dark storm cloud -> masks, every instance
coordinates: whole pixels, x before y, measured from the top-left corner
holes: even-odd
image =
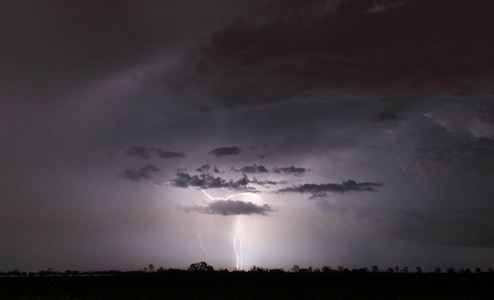
[[[213,154],[218,158],[220,157],[227,156],[238,155],[242,150],[241,148],[234,146],[236,147],[222,147],[216,148],[212,150],[208,153]]]
[[[148,159],[152,157],[153,155],[152,151],[149,148],[140,146],[129,147],[125,152],[125,154],[132,156],[133,156],[144,159]]]
[[[494,114],[492,108],[492,99],[487,98],[484,102],[480,96],[479,98],[475,97],[475,101],[471,103],[451,103],[447,106],[438,107],[426,113],[425,115],[438,125],[444,128],[453,135],[462,136],[469,135],[477,139],[494,139]]]
[[[480,0],[467,1],[457,0],[445,0],[429,1],[425,0],[395,1],[349,0],[342,2],[336,9],[322,16],[311,18],[300,18],[286,21],[278,20],[264,26],[253,25],[241,20],[213,34],[209,43],[203,47],[207,59],[196,66],[198,78],[209,78],[210,93],[227,106],[260,104],[269,102],[284,101],[294,96],[319,90],[365,90],[402,89],[415,90],[434,88],[444,88],[453,89],[460,83],[491,78],[494,74],[494,60],[491,54],[494,50],[494,2]]]
[[[175,178],[170,181],[173,186],[178,187],[186,188],[190,186],[203,189],[214,188],[225,188],[243,190],[255,190],[247,185],[250,183],[249,179],[245,174],[241,179],[235,180],[226,180],[220,177],[216,177],[208,173],[204,173],[199,175],[191,175],[184,170],[178,170]]]
[[[270,187],[271,185],[275,185],[286,184],[286,181],[278,181],[266,180],[262,180],[255,178],[251,179],[249,179],[249,183],[257,184],[258,185],[265,187]]]
[[[137,158],[147,159],[151,158],[156,154],[159,158],[164,159],[179,158],[183,158],[186,156],[182,153],[169,151],[168,150],[164,150],[160,148],[149,148],[141,146],[135,146],[128,148],[125,152],[125,154],[132,156],[139,157]]]
[[[365,221],[365,226],[370,229],[386,233],[394,239],[410,241],[416,242],[424,245],[435,246],[478,247],[494,247],[494,234],[492,230],[478,230],[481,228],[493,228],[494,224],[492,217],[494,211],[492,207],[484,207],[466,206],[464,207],[457,207],[439,208],[435,207],[421,208],[417,207],[409,208],[402,208],[395,210],[364,207],[355,211],[358,218]]]
[[[266,167],[265,167],[262,165],[257,165],[255,164],[251,166],[245,166],[240,169],[241,170],[236,169],[232,169],[235,171],[239,171],[243,173],[269,173],[269,172]]]
[[[196,171],[201,173],[206,172],[208,172],[211,168],[211,166],[207,164],[206,164],[204,165],[203,165],[200,167],[196,169]]]
[[[410,157],[402,158],[407,165],[413,168],[417,168],[428,174],[447,174],[451,172],[470,176],[471,177],[482,177],[482,182],[486,173],[494,171],[494,140],[482,139],[474,142],[465,142],[459,145],[451,146],[421,147],[415,149]]]
[[[183,153],[175,152],[170,151],[161,149],[162,148],[156,148],[158,149],[151,148],[151,151],[156,154],[159,158],[163,159],[180,158],[184,158],[185,156]]]
[[[303,194],[308,193],[312,194],[312,197],[326,197],[328,192],[333,193],[363,192],[372,192],[376,191],[376,187],[382,186],[382,183],[376,183],[368,182],[358,183],[350,179],[351,180],[344,181],[340,184],[333,183],[323,184],[304,184],[293,187],[285,188],[277,191],[282,193],[289,192],[294,192]]]
[[[305,168],[299,167],[289,166],[291,167],[276,168],[278,167],[273,168],[273,172],[277,173],[292,174],[299,176],[303,175],[307,170]]]
[[[236,172],[240,172],[248,174],[249,173],[253,174],[254,173],[270,173],[270,172],[265,166],[261,165],[253,164],[255,165],[241,167],[240,169],[232,167],[232,171]],[[300,176],[304,174],[307,170],[307,169],[299,167],[289,166],[291,167],[283,167],[281,168],[275,167],[271,170],[275,173],[280,174],[280,173],[287,174],[293,174],[297,176]]]
[[[374,116],[370,118],[370,121],[376,122],[385,121],[395,121],[400,119],[395,113],[389,110],[383,110],[378,112],[377,112]]]
[[[150,180],[152,178],[151,173],[158,172],[161,170],[153,165],[147,165],[138,169],[128,169],[121,173],[119,175],[127,179],[134,181],[139,181],[142,179]]]
[[[205,206],[198,206],[187,208],[182,209],[187,212],[194,211],[205,214],[210,214],[226,216],[237,215],[261,215],[266,216],[274,211],[270,206],[266,204],[262,205],[257,205],[251,202],[238,201],[230,200],[216,200]]]

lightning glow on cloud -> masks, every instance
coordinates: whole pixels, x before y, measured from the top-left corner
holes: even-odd
[[[236,260],[236,265],[235,270],[243,270],[243,256],[242,251],[244,232],[242,226],[241,216],[237,216],[237,219],[235,225],[235,229],[233,237],[233,243]],[[236,197],[245,196],[253,197],[257,199],[262,198],[258,195],[253,193],[245,192],[237,194],[229,195],[227,197],[221,198],[217,197],[213,197],[206,192],[207,191],[202,190],[203,193],[210,199],[214,201],[219,200],[226,200],[231,199]],[[202,240],[201,242],[201,248],[202,246]]]
[[[258,199],[262,198],[260,196],[254,193],[246,192],[241,193],[237,194],[230,195],[226,197],[213,197],[209,195],[206,191],[202,190],[201,190],[209,199],[214,200],[227,200],[241,196],[250,196]]]

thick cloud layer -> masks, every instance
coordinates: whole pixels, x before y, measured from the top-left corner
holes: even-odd
[[[274,211],[270,206],[266,204],[262,205],[257,205],[251,202],[238,201],[234,200],[217,200],[212,202],[205,206],[197,206],[189,208],[182,208],[187,212],[194,211],[205,214],[210,214],[226,216],[239,215],[262,215],[266,216]]]
[[[290,166],[291,167],[276,168],[278,167],[273,168],[273,172],[277,173],[292,174],[299,176],[303,175],[307,170],[305,168]]]
[[[459,84],[491,78],[494,74],[494,61],[490,54],[494,49],[494,22],[491,16],[494,12],[494,4],[481,0],[468,1],[460,0],[446,0],[430,1],[424,0],[397,1],[345,0],[334,10],[322,16],[311,19],[298,18],[284,21],[282,19],[260,26],[241,20],[215,33],[203,48],[207,58],[198,65],[198,77],[209,78],[209,89],[213,96],[226,106],[251,105],[282,101],[316,91],[327,90],[380,91],[384,90],[419,91],[426,89],[447,88],[456,89]]]
[[[308,193],[312,194],[312,197],[326,197],[328,192],[333,193],[363,192],[372,192],[377,191],[376,188],[382,186],[382,184],[369,182],[358,183],[353,180],[348,180],[343,182],[340,184],[333,183],[323,184],[303,184],[298,186],[281,189],[277,192],[285,193],[285,192]]]
[[[191,175],[184,170],[178,170],[176,174],[176,178],[172,179],[170,182],[173,186],[178,187],[186,188],[190,186],[193,187],[202,189],[215,188],[225,188],[241,190],[251,190],[254,189],[248,186],[249,180],[245,174],[241,179],[235,180],[226,180],[218,176],[216,177],[208,173],[204,173],[199,175]]]
[[[239,169],[241,170],[234,169],[237,171],[239,171],[243,173],[269,173],[268,169],[262,165],[257,165],[255,164],[251,166],[245,166],[241,168]]]
[[[236,155],[240,154],[242,150],[241,149],[241,148],[234,146],[236,147],[222,147],[216,148],[210,151],[210,154],[212,154],[219,158],[219,157]]]

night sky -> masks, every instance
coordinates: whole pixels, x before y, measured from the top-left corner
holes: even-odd
[[[353,268],[376,265],[380,267],[465,268],[494,267],[494,2],[486,0],[231,0],[103,1],[10,0],[0,1],[0,270],[139,270],[150,263],[167,268],[187,268],[191,263],[204,261],[216,268],[247,269],[254,265],[270,268],[342,266]]]

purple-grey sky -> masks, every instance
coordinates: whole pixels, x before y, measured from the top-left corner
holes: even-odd
[[[295,263],[301,266],[394,267],[494,267],[494,2],[482,0],[290,0],[90,1],[1,1],[0,6],[0,169],[0,270],[77,269],[81,270],[138,269],[151,263],[168,268],[184,268],[203,259],[216,268],[235,269],[241,257],[244,269],[256,266],[290,269]]]

